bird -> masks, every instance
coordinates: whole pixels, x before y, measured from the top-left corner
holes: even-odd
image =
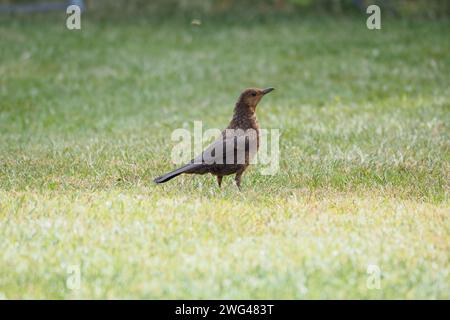
[[[221,188],[223,176],[235,174],[235,182],[239,190],[241,190],[241,179],[242,175],[249,165],[259,148],[259,124],[256,117],[256,108],[261,99],[268,93],[273,91],[274,87],[269,87],[264,89],[256,88],[249,88],[244,90],[240,95],[235,105],[233,115],[229,124],[222,132],[220,137],[212,143],[199,155],[183,166],[156,178],[154,182],[158,184],[164,183],[182,174],[204,174],[209,173],[216,176],[219,188]]]

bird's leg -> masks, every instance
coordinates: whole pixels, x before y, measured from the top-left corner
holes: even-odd
[[[240,191],[241,191],[241,180],[242,172],[238,172],[237,174],[236,172],[235,181],[237,186]]]
[[[217,176],[217,180],[219,187],[220,189],[221,187],[221,185],[223,176]]]

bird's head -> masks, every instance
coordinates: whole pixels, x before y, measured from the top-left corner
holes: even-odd
[[[250,88],[243,91],[240,96],[237,105],[244,107],[250,108],[251,112],[255,112],[256,108],[257,105],[264,95],[274,90],[275,89],[270,87],[265,89],[254,88]]]

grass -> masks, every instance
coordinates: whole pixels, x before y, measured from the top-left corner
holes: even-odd
[[[382,31],[367,31],[364,19],[270,19],[264,22],[214,21],[204,20],[199,28],[179,20],[156,23],[139,19],[100,21],[90,18],[82,21],[82,31],[66,31],[63,16],[1,18],[0,23],[0,212],[0,297],[14,298],[450,298],[449,263],[450,242],[449,203],[450,44],[448,38],[449,21],[383,21]],[[273,86],[278,89],[260,104],[257,115],[263,128],[280,128],[280,171],[274,176],[262,176],[257,166],[244,175],[243,192],[239,192],[228,177],[220,191],[211,176],[182,176],[164,185],[153,185],[152,178],[175,167],[170,162],[172,143],[170,133],[178,127],[192,128],[194,120],[202,120],[205,128],[223,128],[228,122],[239,91],[248,86]],[[81,267],[80,290],[71,290],[66,284],[71,266]],[[369,264],[381,269],[380,290],[367,287]]]

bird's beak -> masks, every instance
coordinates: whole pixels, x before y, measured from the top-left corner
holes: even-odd
[[[264,95],[276,89],[274,88],[270,87],[262,90],[263,95]]]

